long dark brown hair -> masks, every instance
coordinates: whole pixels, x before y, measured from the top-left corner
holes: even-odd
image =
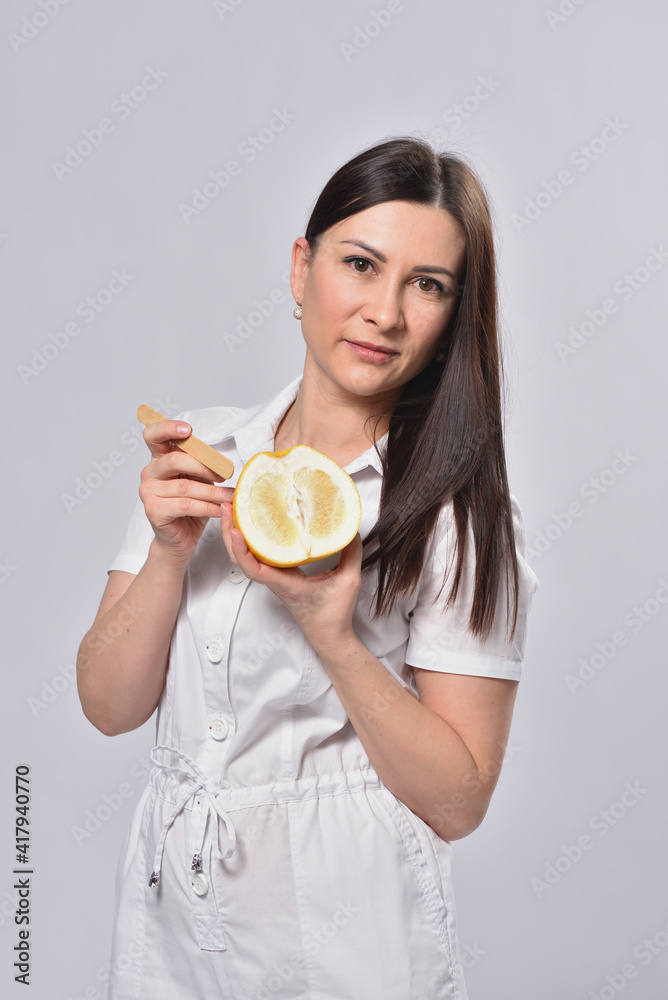
[[[468,626],[473,635],[487,637],[493,621],[502,566],[513,571],[513,609],[509,641],[514,637],[517,616],[518,570],[504,448],[501,405],[502,360],[499,348],[494,244],[489,204],[482,184],[473,169],[453,153],[437,153],[425,142],[415,137],[399,137],[368,147],[335,172],[323,189],[314,206],[304,235],[313,255],[323,233],[333,225],[358,212],[387,201],[402,200],[444,209],[456,220],[466,241],[465,260],[455,308],[448,322],[444,362],[434,360],[404,386],[401,397],[391,412],[386,453],[382,456],[383,478],[378,519],[365,541],[363,570],[379,562],[378,581],[374,617],[389,613],[397,598],[418,584],[427,546],[443,505],[451,501],[456,527],[457,562],[447,605],[454,602],[462,577],[466,536],[470,519],[475,547],[475,577],[473,601]],[[507,590],[507,622],[510,618],[510,586]]]

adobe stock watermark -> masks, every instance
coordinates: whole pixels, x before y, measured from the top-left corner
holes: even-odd
[[[467,943],[459,946],[459,957],[461,965],[465,970],[469,970],[475,967],[488,952],[479,946],[476,941],[472,944]],[[416,1000],[432,1000],[441,993],[444,984],[442,972],[437,970],[426,984],[425,989]]]
[[[84,671],[90,664],[90,653],[102,652],[105,646],[112,643],[144,612],[146,608],[138,607],[135,600],[124,597],[113,607],[119,609],[114,621],[103,625],[103,619],[94,624],[81,645],[77,658],[77,668]]]
[[[583,516],[587,509],[577,501],[571,501],[565,511],[551,514],[552,521],[542,531],[538,530],[534,533],[533,545],[526,548],[526,557],[528,561],[541,557],[547,551],[571,528],[575,521]],[[587,480],[579,489],[579,495],[586,499],[589,505],[594,505],[607,493],[638,459],[638,455],[632,455],[627,447],[624,451],[617,449],[610,465],[601,472]]]
[[[395,679],[395,683],[388,683],[382,691],[376,691],[368,702],[365,703],[361,709],[361,715],[367,721],[376,720],[381,716],[401,697],[403,686]],[[405,688],[414,698],[415,696],[409,688]]]
[[[561,854],[553,861],[546,862],[541,878],[535,877],[530,880],[530,884],[538,898],[558,884],[569,871],[582,860],[586,853],[594,849],[598,842],[588,833],[581,833],[573,844],[561,845]],[[599,839],[605,837],[649,791],[637,780],[632,783],[627,781],[618,799],[591,817],[588,828],[598,835]]]
[[[618,650],[628,644],[629,632],[618,628],[609,638],[595,642],[595,650],[588,658],[580,657],[577,673],[567,673],[564,678],[567,687],[571,694],[575,695],[601,673],[604,668],[616,657]],[[668,606],[668,581],[661,577],[657,590],[641,604],[637,604],[624,615],[623,623],[633,636],[639,632],[661,612]]]
[[[19,568],[11,562],[9,557],[6,557],[0,561],[0,584],[6,583]]]
[[[244,0],[212,0],[212,5],[218,16],[222,21],[226,14],[232,13],[246,1]]]
[[[38,348],[31,348],[31,362],[17,366],[17,371],[24,385],[28,385],[32,379],[36,378],[55,359],[70,346],[71,342],[82,333],[82,326],[77,320],[73,319],[66,322],[59,328],[48,333],[46,341]],[[75,315],[83,320],[86,325],[92,324],[127,287],[129,283],[135,280],[135,276],[127,273],[126,268],[120,270],[114,269],[106,284],[80,302],[74,309]]]
[[[605,984],[596,991],[590,990],[586,1000],[614,1000],[626,987],[631,980],[636,978],[640,970],[636,962],[626,962],[619,972],[604,975]],[[632,955],[639,962],[641,967],[646,967],[652,963],[656,957],[663,956],[668,948],[668,922],[650,937],[646,937],[633,948]]]
[[[533,197],[525,199],[524,214],[517,212],[511,214],[511,220],[518,233],[531,226],[578,178],[569,168],[564,168],[557,172],[556,177],[543,181],[540,189]],[[575,167],[580,174],[586,172],[610,147],[628,127],[628,123],[623,123],[618,116],[613,119],[606,117],[601,134],[573,150],[569,156],[568,163]]]
[[[239,674],[246,676],[254,672],[273,657],[275,653],[284,647],[288,639],[294,636],[298,630],[295,622],[284,622],[275,630],[267,635],[248,656],[244,656],[244,662],[239,669]]]
[[[209,179],[199,187],[193,188],[193,196],[190,203],[180,202],[178,208],[182,218],[186,224],[190,224],[194,218],[198,217],[219,194],[228,188],[234,178],[241,174],[245,164],[253,163],[259,154],[272,144],[277,135],[281,134],[296,118],[285,105],[280,108],[274,107],[272,115],[267,123],[256,132],[247,136],[237,145],[236,152],[243,162],[236,159],[229,159],[224,167],[218,170],[209,172]]]
[[[115,981],[115,977],[120,973],[128,971],[132,966],[134,960],[140,959],[144,953],[142,946],[137,941],[132,941],[127,952],[123,952],[115,958],[113,962],[108,961],[98,967],[95,973],[95,981],[101,984],[103,988],[103,993],[94,983],[90,983],[82,990],[77,988],[75,997],[71,992],[66,1000],[104,1000],[107,996],[107,988],[109,984]]]
[[[303,937],[303,952],[306,957],[315,957],[333,938],[337,936],[341,928],[346,927],[355,916],[361,912],[360,908],[349,899],[344,903],[337,900],[337,907],[330,919],[323,922],[320,927],[305,933]]]
[[[460,961],[463,968],[468,970],[472,968],[487,954],[486,950],[480,947],[476,941],[472,944],[467,943],[459,946]],[[434,986],[438,987],[441,983],[437,982]]]
[[[388,0],[387,5],[379,10],[371,9],[369,20],[362,25],[356,25],[350,42],[343,41],[339,43],[339,48],[346,63],[351,63],[354,57],[365,51],[369,46],[393,20],[396,15],[404,12],[404,3],[400,0]],[[404,0],[404,2],[412,2],[412,0]]]
[[[222,339],[230,354],[234,354],[236,350],[246,342],[264,323],[266,319],[272,315],[278,306],[282,306],[289,301],[287,293],[279,286],[275,286],[260,299],[254,299],[252,303],[253,308],[244,316],[238,315],[236,319],[236,325],[233,332],[224,331],[221,335]],[[289,286],[290,270],[286,269],[280,276],[280,284]]]
[[[432,805],[433,810],[428,819],[429,824],[437,834],[441,826],[447,833],[448,825],[456,816],[458,811],[466,807],[476,797],[483,787],[482,781],[473,775],[464,778],[461,784],[461,788],[452,793],[445,801],[437,802]],[[521,747],[513,745],[512,739],[509,739],[506,745],[498,748],[494,755],[481,766],[480,771],[485,778],[490,778],[499,775],[505,763],[521,752]]]
[[[430,130],[429,135],[430,141],[438,146],[443,144],[468,121],[472,118],[482,105],[486,103],[501,87],[501,82],[495,79],[493,74],[478,75],[476,84],[467,95],[451,105],[443,112],[442,117],[445,127],[437,127]]]
[[[320,927],[303,935],[303,949],[292,954],[283,962],[274,965],[271,974],[253,995],[253,1000],[269,1000],[294,978],[295,971],[303,967],[305,958],[315,957],[339,932],[341,928],[346,927],[361,910],[349,899],[344,902],[338,900],[336,909],[329,920],[324,921]]]
[[[668,253],[661,244],[659,247],[650,246],[648,254],[643,263],[636,267],[632,273],[627,272],[614,283],[613,290],[617,297],[608,297],[593,309],[587,309],[583,320],[577,325],[569,325],[569,336],[566,342],[558,341],[553,345],[562,362],[566,362],[568,358],[575,354],[605,326],[610,316],[618,312],[621,303],[626,303],[640,290],[644,287],[651,278],[668,260]]]
[[[75,144],[66,146],[62,162],[58,160],[51,161],[51,167],[59,182],[72,173],[102,145],[108,135],[114,133],[118,123],[126,120],[146,99],[150,93],[158,88],[169,74],[157,67],[146,66],[146,71],[140,82],[133,86],[131,90],[120,94],[110,105],[110,112],[114,117],[102,117],[93,128],[84,128]]]
[[[21,21],[21,25],[17,32],[8,32],[7,37],[10,46],[15,53],[19,52],[43,30],[59,13],[62,7],[69,4],[71,0],[39,0],[37,7],[32,14],[24,16]]]
[[[134,797],[139,783],[143,784],[149,777],[152,765],[150,760],[143,759],[134,763],[129,770],[129,777],[133,780],[121,782],[115,791],[103,794],[99,803],[92,809],[87,810],[80,823],[70,826],[70,832],[77,846],[81,847],[84,842],[90,839],[124,806],[126,802]]]
[[[13,926],[17,908],[17,894],[15,888],[14,891],[6,890],[0,904],[0,928],[3,927],[8,919]],[[11,879],[14,880],[14,875]]]
[[[89,471],[76,478],[71,493],[65,492],[61,493],[60,498],[66,510],[70,515],[77,510],[112,476],[116,469],[125,463],[127,455],[136,452],[140,445],[144,445],[143,430],[135,424],[127,429],[121,434],[118,447],[100,459],[93,461]],[[179,407],[168,399],[156,399],[154,408],[170,419],[179,411]]]
[[[583,6],[586,0],[561,0],[556,9],[549,9],[544,12],[548,23],[550,27],[553,31],[561,24],[568,20],[579,8]]]
[[[55,672],[51,675],[49,680],[43,680],[37,696],[32,695],[27,698],[27,705],[35,719],[42,712],[59,699],[61,695],[75,684],[76,678],[76,668],[75,664],[70,663],[58,666]]]

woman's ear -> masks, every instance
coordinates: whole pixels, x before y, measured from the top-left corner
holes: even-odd
[[[293,296],[298,303],[302,302],[304,282],[310,260],[310,250],[308,242],[304,237],[299,237],[293,244],[290,283]]]

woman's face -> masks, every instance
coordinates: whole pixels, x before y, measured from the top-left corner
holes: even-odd
[[[307,347],[306,367],[315,364],[320,373],[346,391],[385,400],[398,398],[403,385],[423,370],[446,341],[445,329],[457,302],[455,293],[464,267],[465,240],[455,220],[444,210],[396,199],[368,208],[337,223],[323,234],[315,255],[308,261],[308,244],[302,236],[293,246],[291,286],[295,300],[302,305],[302,331]]]

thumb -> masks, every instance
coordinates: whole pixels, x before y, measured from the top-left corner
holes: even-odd
[[[341,551],[339,566],[360,563],[361,561],[363,545],[359,531],[355,536]]]

